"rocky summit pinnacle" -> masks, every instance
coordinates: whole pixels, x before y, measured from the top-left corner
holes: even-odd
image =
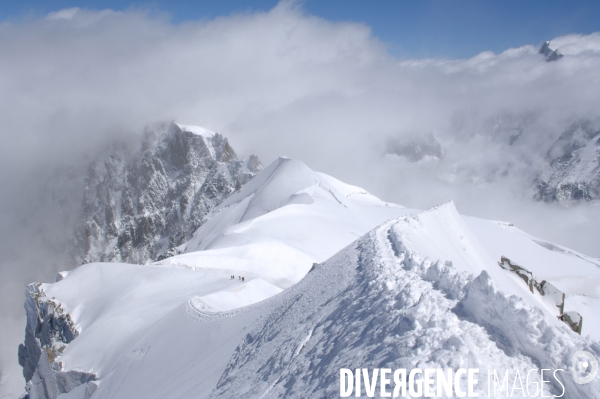
[[[546,57],[546,61],[555,61],[563,57],[563,54],[559,53],[558,50],[552,50],[550,47],[550,41],[546,41],[542,46],[539,51],[539,53],[544,55]]]
[[[192,234],[207,218],[212,209],[252,178],[261,167],[257,157],[253,155],[244,160],[239,159],[225,137],[198,127],[179,125],[175,123],[159,123],[146,128],[141,146],[132,152],[124,145],[114,145],[106,156],[91,163],[85,177],[85,189],[83,201],[83,221],[76,233],[75,257],[79,264],[101,261],[137,263],[141,264],[177,253],[176,247],[190,238]]]

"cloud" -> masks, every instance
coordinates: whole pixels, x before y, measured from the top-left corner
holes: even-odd
[[[529,186],[545,160],[548,147],[574,119],[598,115],[600,67],[600,34],[572,35],[552,39],[552,46],[567,55],[558,62],[546,62],[537,52],[537,44],[507,50],[500,54],[485,52],[469,59],[395,59],[365,24],[332,22],[306,14],[295,2],[282,2],[272,10],[173,24],[166,15],[132,9],[122,12],[73,8],[56,11],[43,18],[0,24],[0,179],[4,193],[0,200],[2,225],[0,250],[6,254],[0,268],[10,301],[3,313],[23,322],[21,307],[23,285],[32,280],[49,280],[57,269],[64,268],[54,249],[68,223],[35,198],[52,173],[66,173],[68,165],[81,165],[114,137],[135,136],[147,122],[174,119],[224,133],[240,153],[257,153],[266,164],[281,155],[302,159],[313,168],[361,186],[387,200],[422,208],[453,198],[462,213],[508,220],[535,234],[597,256],[598,205],[566,209],[530,201]],[[417,136],[435,139],[442,151],[424,151],[416,163],[388,152],[391,141],[400,149]],[[22,325],[2,349],[14,364]],[[76,189],[55,190],[64,201],[79,201]]]
[[[76,7],[72,7],[74,8],[63,9],[55,12],[50,12],[46,17],[47,20],[72,20],[75,15],[80,11],[80,8]]]

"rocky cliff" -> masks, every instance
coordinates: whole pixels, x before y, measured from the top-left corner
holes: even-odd
[[[19,346],[18,356],[26,382],[26,393],[24,397],[28,399],[56,399],[60,394],[69,392],[76,388],[81,390],[82,396],[87,399],[93,394],[97,387],[95,374],[74,370],[65,371],[61,362],[55,360],[65,349],[68,344],[79,335],[79,331],[70,315],[60,301],[47,297],[42,284],[36,283],[27,286],[25,307],[27,316],[27,322],[25,334],[25,342]]]
[[[71,251],[79,264],[100,261],[137,263],[141,264],[178,253],[175,247],[192,237],[192,233],[202,225],[214,208],[253,177],[262,168],[256,156],[251,156],[244,160],[239,159],[225,137],[198,127],[181,125],[174,123],[160,123],[147,127],[141,143],[138,147],[129,143],[114,143],[108,152],[91,162],[83,179],[85,184],[82,204],[76,199],[81,197],[80,184],[81,174],[74,169],[73,174],[49,174],[48,186],[67,188],[56,193],[52,191],[42,197],[42,206],[50,201],[54,208],[42,208],[60,210],[62,217],[79,215],[79,225],[74,235]],[[93,373],[63,369],[63,363],[57,360],[69,344],[79,335],[80,331],[65,305],[55,298],[47,297],[43,284],[35,283],[27,286],[25,307],[27,318],[24,343],[19,346],[19,360],[26,383],[26,398],[56,399],[61,394],[77,390],[79,397],[90,398],[97,388],[97,376]],[[64,277],[65,273],[59,273],[57,281]]]
[[[189,239],[194,231],[204,222],[212,209],[254,176],[261,166],[258,160],[254,155],[245,160],[239,159],[224,136],[196,127],[162,123],[147,127],[141,148],[132,149],[125,145],[114,145],[107,156],[90,164],[85,180],[85,191],[83,201],[83,222],[76,235],[75,256],[79,264],[100,261],[121,261],[141,264],[177,253],[175,247]]]
[[[600,199],[600,120],[583,120],[575,123],[565,130],[548,151],[549,168],[540,174],[536,182],[536,198],[548,202],[590,201]]]

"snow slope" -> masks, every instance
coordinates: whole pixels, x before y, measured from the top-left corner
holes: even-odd
[[[522,292],[523,282],[505,275],[450,203],[425,212],[385,223],[319,266],[297,285],[261,305],[270,311],[245,335],[210,398],[316,398],[339,397],[339,369],[374,368],[406,369],[421,368],[479,368],[481,372],[476,391],[480,397],[487,397],[486,370],[495,370],[502,375],[508,369],[511,388],[517,371],[523,376],[532,368],[571,369],[571,358],[575,351],[584,349],[600,357],[599,341],[579,336],[558,320],[550,310],[530,292]],[[600,378],[587,385],[577,385],[567,372],[560,376],[568,398],[597,398],[600,391]],[[544,396],[562,394],[562,387],[555,382],[545,385]],[[530,392],[535,393],[534,379],[539,384],[539,374],[532,375]],[[479,226],[478,235],[487,234],[489,229]],[[498,392],[495,397],[512,397]]]
[[[365,191],[309,169],[302,162],[281,158],[259,173],[240,190],[223,202],[180,250],[186,253],[146,266],[99,263],[85,265],[69,273],[56,284],[41,284],[40,290],[72,317],[79,334],[51,359],[43,351],[30,387],[31,398],[86,398],[93,391],[93,398],[206,398],[339,397],[339,368],[475,367],[525,372],[531,368],[570,368],[571,355],[582,348],[600,357],[600,331],[597,327],[599,261],[530,236],[506,223],[462,217],[451,202],[422,213],[382,202]],[[546,279],[567,294],[566,305],[584,316],[583,337],[556,318],[556,307],[530,291],[521,279],[497,265],[502,255],[531,270],[538,280]],[[48,387],[71,370],[94,374],[94,379],[59,396],[48,394]],[[567,373],[562,378],[570,398],[594,398],[600,390],[600,378],[587,385],[576,385]],[[40,322],[35,308],[29,307],[32,323]],[[547,393],[560,393],[560,386],[548,385]],[[28,326],[28,331],[45,331],[42,325]],[[479,387],[480,397],[487,397],[483,387]]]
[[[595,340],[600,340],[600,273],[600,259],[593,258],[569,249],[532,236],[508,223],[471,218],[464,218],[467,224],[495,261],[499,261],[501,256],[505,256],[531,271],[539,281],[546,280],[565,293],[565,311],[578,311],[584,318],[582,335],[591,335]]]
[[[161,261],[156,264],[191,267],[218,268],[226,267],[250,275],[259,275],[267,281],[281,288],[286,288],[299,281],[314,264],[322,262],[375,226],[387,220],[414,211],[395,205],[385,203],[360,188],[343,183],[332,177],[313,171],[300,161],[283,158],[279,158],[216,208],[210,219],[195,232],[192,239],[178,248],[183,254]]]
[[[399,206],[384,203],[362,189],[342,183],[331,177],[313,171],[300,161],[279,158],[216,209],[212,216],[180,250],[186,253],[146,266],[98,263],[85,265],[68,274],[62,281],[54,284],[42,284],[40,288],[45,296],[58,302],[73,319],[80,334],[53,360],[65,370],[80,370],[97,374],[102,382],[100,387],[110,386],[112,379],[128,373],[123,371],[113,374],[139,339],[151,330],[172,328],[163,322],[184,306],[205,317],[258,302],[278,293],[302,279],[314,264],[323,261],[377,225],[411,211]],[[41,360],[30,356],[29,362],[47,362],[42,354]],[[51,373],[46,373],[34,381],[47,379]],[[39,328],[31,325],[31,335]],[[106,397],[116,397],[111,389]],[[143,368],[136,368],[130,372],[138,373]],[[244,276],[246,282],[239,282],[239,276]],[[56,350],[65,342],[54,345]],[[127,383],[138,381],[132,377]],[[38,366],[38,374],[44,369]],[[101,390],[93,396],[102,395]]]

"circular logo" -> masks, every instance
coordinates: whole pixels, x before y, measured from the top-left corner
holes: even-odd
[[[577,384],[586,384],[592,381],[596,376],[598,372],[598,362],[594,355],[586,351],[578,351],[574,353],[572,360],[572,373],[574,380]]]

